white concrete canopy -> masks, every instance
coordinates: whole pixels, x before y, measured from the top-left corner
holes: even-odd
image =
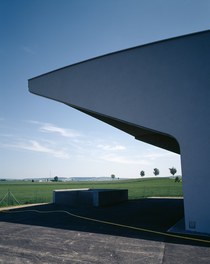
[[[145,45],[95,58],[76,64],[33,78],[29,80],[29,88],[30,92],[64,103],[120,129],[132,135],[137,139],[181,154],[185,216],[185,229],[205,233],[210,233],[210,177],[209,173],[210,155],[210,146],[209,142],[210,126],[210,31],[197,33]]]

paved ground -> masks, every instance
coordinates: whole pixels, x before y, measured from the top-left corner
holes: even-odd
[[[183,216],[183,201],[179,199],[144,199],[126,202],[127,203],[105,208],[66,208],[56,207],[49,204],[17,209],[10,211],[12,213],[0,212],[0,263],[12,264],[37,263],[107,263],[124,263],[128,264],[137,263],[149,264],[170,263],[188,263],[193,264],[210,263],[210,244],[175,238],[131,229],[118,226],[114,226],[75,217],[64,212],[54,212],[57,210],[66,210],[74,214],[91,218],[132,226],[164,232],[178,220]],[[43,213],[40,213],[28,210],[38,210]]]

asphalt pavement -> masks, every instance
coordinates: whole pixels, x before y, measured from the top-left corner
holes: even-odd
[[[178,237],[168,236],[167,230],[183,217],[183,199],[160,199],[142,199],[129,201],[121,204],[108,207],[98,208],[73,207],[75,208],[57,206],[50,204],[31,206],[2,211],[0,213],[0,263],[12,264],[49,263],[98,263],[123,263],[127,264],[138,263],[149,264],[184,263],[197,264],[210,263],[210,239],[205,237],[189,236]]]

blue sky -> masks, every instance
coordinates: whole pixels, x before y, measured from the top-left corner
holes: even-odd
[[[164,150],[145,144],[122,132],[73,109],[64,105],[29,93],[27,83],[28,79],[49,71],[94,57],[116,51],[159,40],[209,29],[210,23],[210,0],[204,0],[92,0],[0,0],[0,7],[0,108],[0,178],[28,178],[57,176],[71,177],[86,176],[90,177],[99,176],[109,176],[113,173],[120,178],[138,178],[140,170],[145,170],[147,176],[152,176],[154,167],[160,168],[160,175],[165,176],[169,175],[169,167],[175,166],[181,175],[180,156]]]

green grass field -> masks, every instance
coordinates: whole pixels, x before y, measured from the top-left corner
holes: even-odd
[[[146,179],[130,180],[116,180],[100,182],[101,181],[72,182],[48,182],[44,183],[25,181],[10,181],[0,182],[0,207],[5,206],[18,204],[15,199],[21,204],[39,203],[52,201],[52,194],[53,190],[60,189],[92,188],[107,188],[124,189],[128,189],[129,199],[137,199],[145,197],[178,197],[182,196],[182,183],[175,183],[173,179],[164,178],[162,179]]]

